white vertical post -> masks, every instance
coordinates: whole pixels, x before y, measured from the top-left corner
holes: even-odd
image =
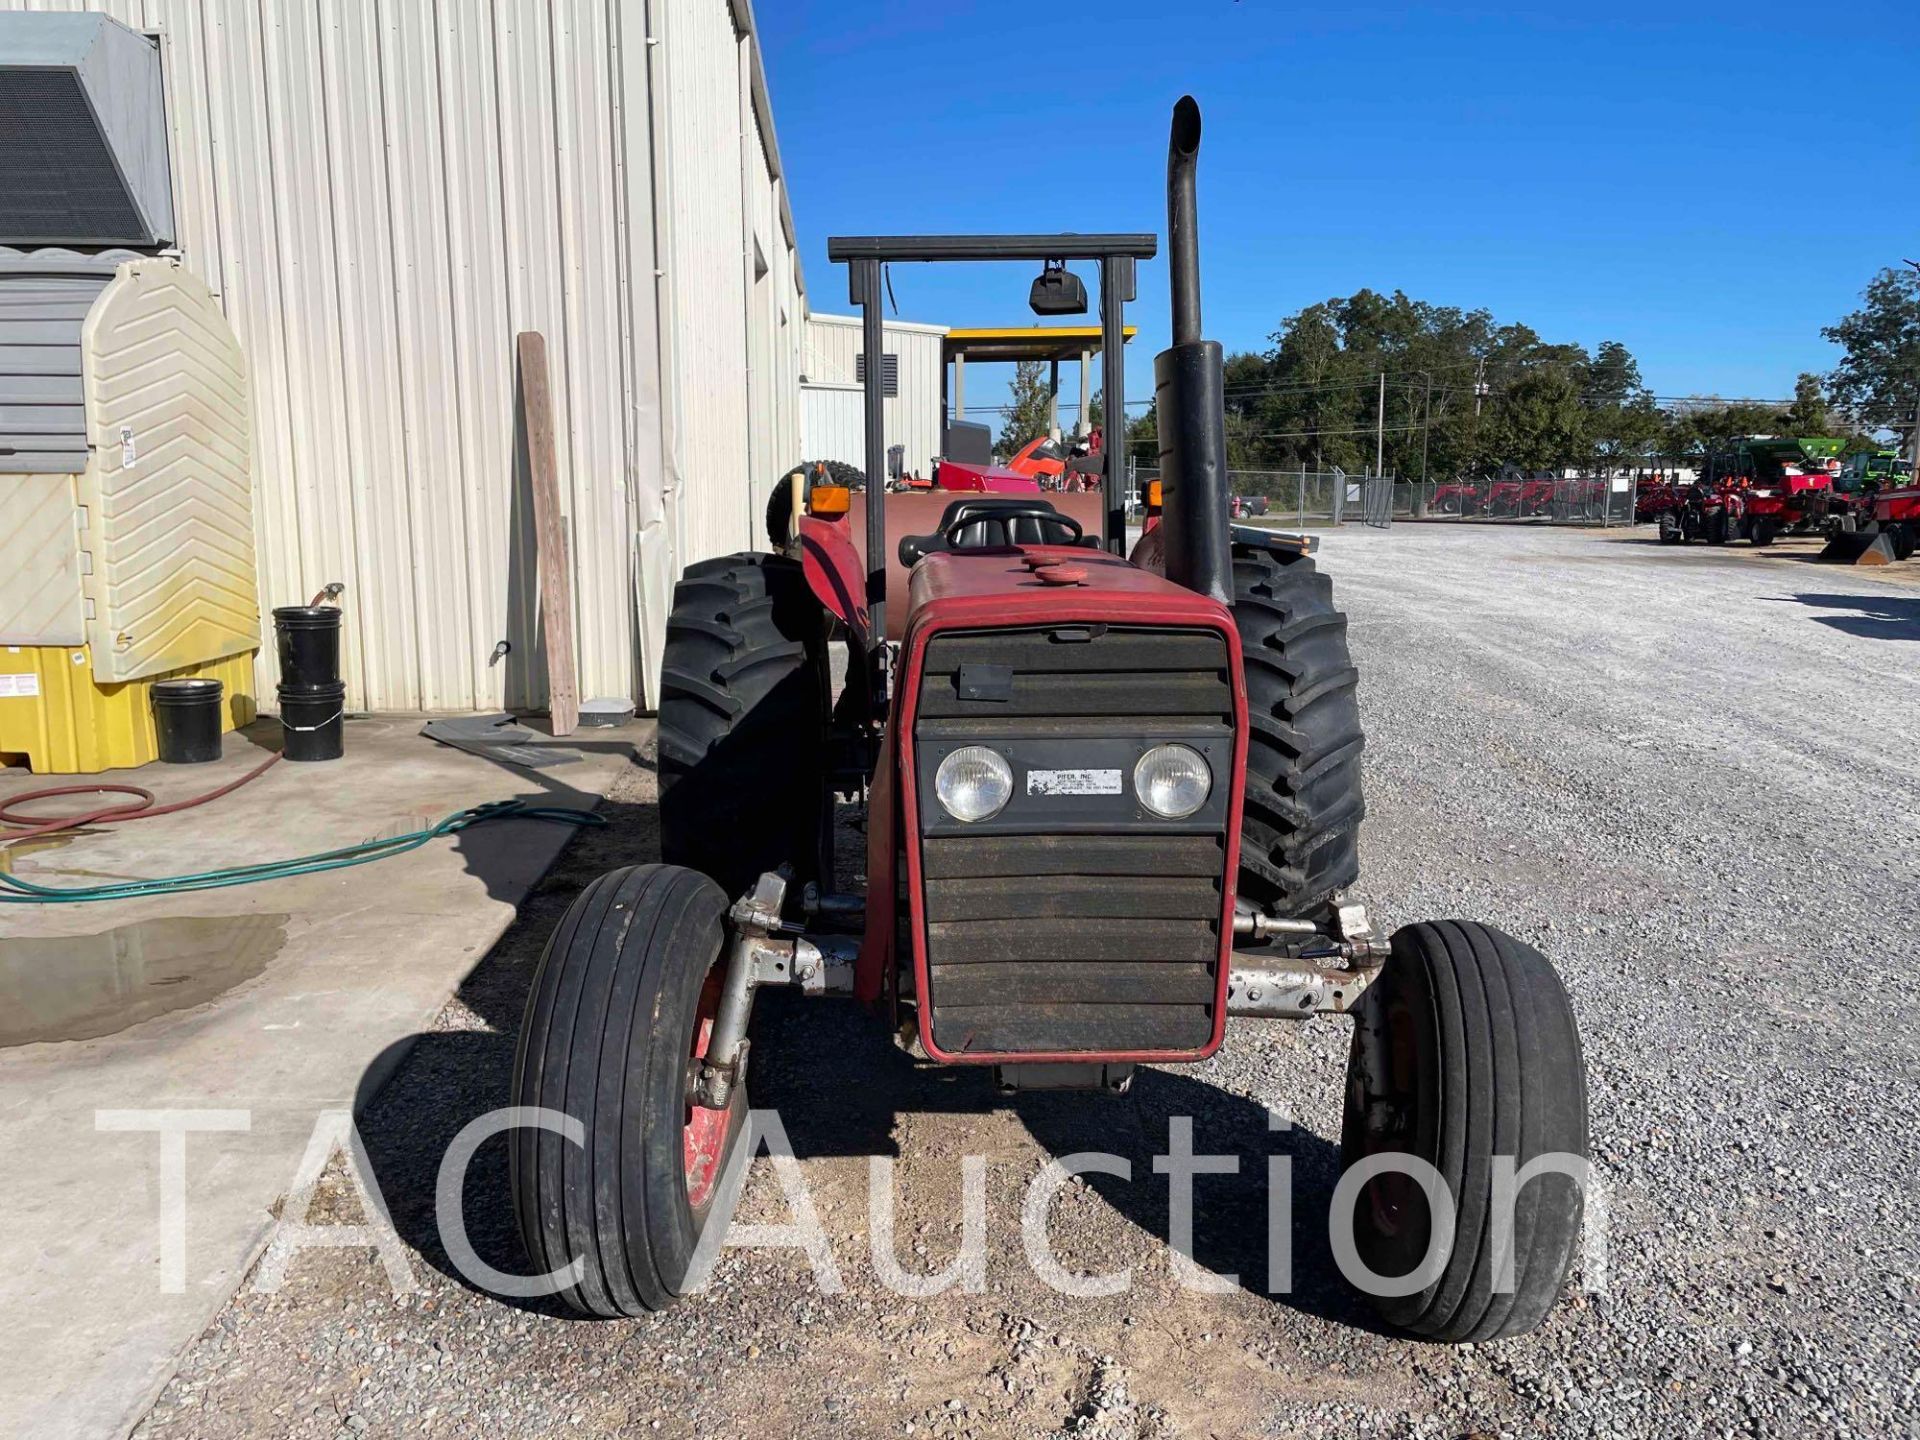
[[[1379,378],[1379,384],[1376,429],[1376,463],[1374,469],[1376,475],[1384,473],[1384,417],[1385,383],[1386,376],[1383,369]]]
[[[1091,386],[1090,370],[1091,356],[1089,351],[1083,350],[1080,356],[1080,385],[1079,406],[1076,422],[1076,435],[1085,436],[1090,431],[1090,408]]]

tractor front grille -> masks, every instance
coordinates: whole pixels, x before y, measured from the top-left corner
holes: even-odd
[[[934,1043],[947,1054],[1116,1053],[1201,1050],[1212,1038],[1226,884],[1225,804],[1183,823],[1145,818],[1131,797],[1131,762],[1146,745],[1177,738],[1204,747],[1216,758],[1216,792],[1229,787],[1233,708],[1228,647],[1218,633],[1101,626],[942,635],[931,641],[918,698],[915,732],[926,787],[934,754],[956,742],[994,745],[1015,768],[1015,799],[999,817],[957,830],[924,789],[921,804],[921,907],[929,966],[926,1002]],[[1081,801],[1025,798],[1025,773],[1036,763],[1111,766],[1123,771],[1126,795]],[[979,666],[1007,667],[1005,683],[990,671],[983,686]]]

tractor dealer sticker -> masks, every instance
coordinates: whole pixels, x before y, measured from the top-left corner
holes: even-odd
[[[19,698],[34,697],[39,694],[39,677],[35,672],[24,674],[0,674],[0,698]]]
[[[1078,769],[1030,769],[1027,773],[1026,793],[1031,796],[1051,796],[1118,795],[1122,793],[1121,771],[1117,769]]]

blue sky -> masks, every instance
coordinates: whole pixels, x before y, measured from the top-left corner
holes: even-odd
[[[1625,341],[1657,394],[1788,395],[1799,371],[1828,369],[1836,356],[1818,330],[1850,308],[1876,269],[1920,252],[1920,26],[1910,5],[1866,0],[1696,5],[1572,0],[1563,5],[1304,5],[1272,0],[1195,0],[1097,5],[1070,0],[761,0],[756,12],[813,309],[846,312],[845,272],[824,257],[829,233],[1164,229],[1164,156],[1170,104],[1190,90],[1205,112],[1201,212],[1207,331],[1230,349],[1260,348],[1288,312],[1366,286],[1527,322],[1553,342]],[[1030,323],[1024,266],[895,267],[900,316],[952,324]],[[1148,263],[1131,317],[1143,329],[1128,391],[1144,394],[1144,361],[1166,341],[1164,261]]]

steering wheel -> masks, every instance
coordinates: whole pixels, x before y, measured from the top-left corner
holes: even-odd
[[[1078,545],[1084,536],[1084,527],[1070,516],[1044,505],[1023,505],[995,508],[961,516],[943,528],[940,533],[950,547],[958,548],[958,534],[967,528],[991,521],[1009,522],[1018,519],[1031,519],[1047,524],[1058,524],[1070,530],[1072,535],[1069,544]]]

